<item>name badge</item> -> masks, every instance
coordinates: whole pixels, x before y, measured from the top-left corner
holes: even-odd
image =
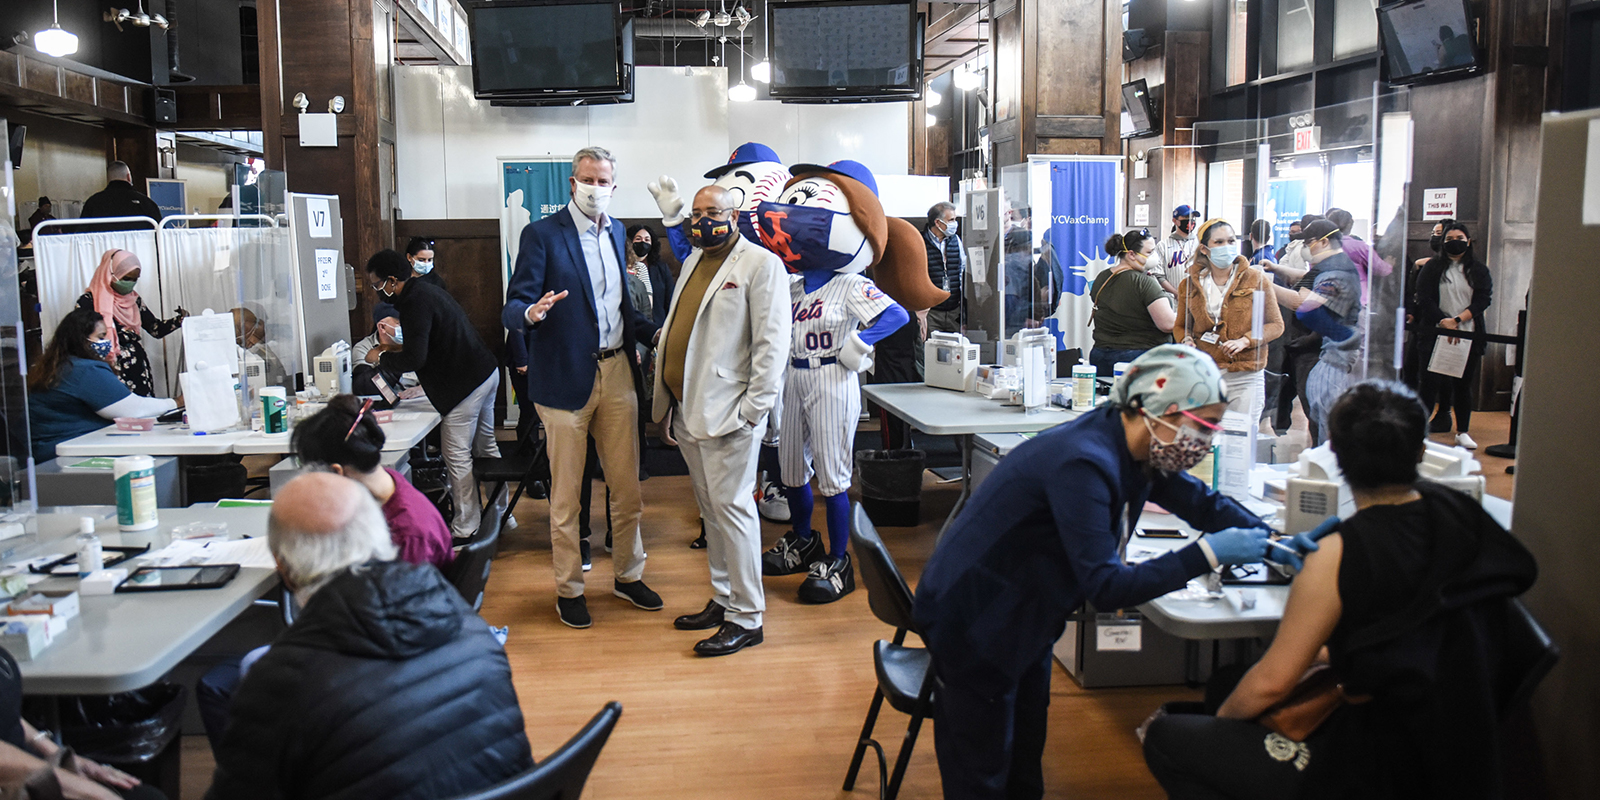
[[[1202,335],[1201,341],[1208,344],[1217,344],[1220,338],[1216,331],[1209,331]]]

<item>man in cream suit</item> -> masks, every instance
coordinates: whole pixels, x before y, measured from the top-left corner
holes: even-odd
[[[762,642],[763,592],[760,525],[750,485],[762,433],[781,388],[792,325],[787,273],[778,257],[740,234],[734,220],[737,205],[725,189],[713,185],[701,189],[695,196],[690,217],[690,240],[695,249],[684,264],[658,345],[653,417],[658,423],[674,408],[673,431],[690,472],[699,508],[706,527],[713,598],[701,612],[676,618],[674,625],[682,630],[718,630],[693,648],[702,656],[727,655]]]

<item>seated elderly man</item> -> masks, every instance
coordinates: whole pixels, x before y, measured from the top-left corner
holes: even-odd
[[[247,672],[232,702],[228,724],[216,753],[215,779],[206,796],[209,800],[249,800],[253,798],[435,800],[481,790],[529,769],[533,763],[506,655],[489,630],[434,567],[399,563],[381,511],[369,492],[348,478],[317,472],[293,479],[275,498],[267,539],[283,581],[303,608],[293,624]]]

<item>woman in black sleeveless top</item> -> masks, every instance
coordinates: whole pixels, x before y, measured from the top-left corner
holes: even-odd
[[[1335,527],[1306,558],[1292,588],[1278,632],[1264,657],[1248,671],[1213,715],[1174,712],[1151,721],[1144,742],[1147,764],[1172,798],[1415,797],[1494,798],[1502,795],[1497,723],[1518,679],[1506,641],[1509,600],[1532,585],[1537,570],[1531,554],[1467,495],[1417,478],[1428,421],[1419,399],[1407,386],[1371,380],[1348,389],[1329,412],[1329,438],[1359,511]],[[1303,742],[1290,741],[1254,720],[1290,693],[1309,666],[1330,662],[1348,696],[1371,699],[1344,705]]]

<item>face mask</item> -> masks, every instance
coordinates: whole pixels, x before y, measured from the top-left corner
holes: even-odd
[[[689,238],[693,246],[702,249],[713,249],[726,243],[732,235],[735,225],[731,220],[723,221],[706,216],[691,225]]]
[[[1150,254],[1138,253],[1131,253],[1132,259],[1137,267],[1141,269],[1145,268],[1148,264],[1150,258]]]
[[[380,284],[374,288],[381,294],[386,297],[393,297],[394,293],[389,289],[387,279],[385,282]]]
[[[394,343],[398,345],[403,345],[403,334],[401,326],[396,325],[393,329],[391,336]]]
[[[1144,420],[1151,437],[1149,446],[1150,464],[1154,468],[1170,472],[1185,471],[1200,463],[1213,450],[1210,437],[1188,426],[1175,426],[1161,419],[1152,417],[1146,412]],[[1153,418],[1163,426],[1177,432],[1172,442],[1161,442],[1155,435],[1150,423]]]
[[[592,218],[602,216],[606,211],[612,196],[613,187],[607,186],[596,186],[575,181],[573,191],[573,198],[580,211]]]
[[[126,295],[134,291],[136,280],[119,280],[111,282],[111,288],[119,294]]]
[[[1210,258],[1213,265],[1223,266],[1232,264],[1234,260],[1238,258],[1240,254],[1240,247],[1236,244],[1231,245],[1220,245],[1210,247]]]
[[[835,272],[850,264],[856,258],[856,253],[846,253],[828,249],[833,223],[840,218],[848,218],[848,214],[821,207],[763,202],[757,208],[760,237],[763,245],[780,257],[790,271],[820,271]]]
[[[1190,233],[1196,225],[1192,219],[1183,219],[1178,221],[1177,228],[1181,231],[1186,234]]]
[[[110,339],[98,340],[94,340],[90,339],[89,343],[91,350],[98,358],[103,359],[109,357],[112,351],[112,343]]]
[[[1442,243],[1442,251],[1447,255],[1455,257],[1463,256],[1468,250],[1470,246],[1468,242],[1464,240],[1449,240]]]
[[[650,249],[650,244],[642,241],[635,241],[632,245],[633,252],[637,257],[642,258],[646,257],[649,253]]]
[[[954,220],[943,221],[946,238],[947,237],[956,235],[959,229],[959,222]]]
[[[420,276],[429,274],[433,268],[433,261],[429,261],[417,260],[412,263],[414,273]]]
[[[1439,234],[1435,234],[1430,237],[1430,247],[1434,253],[1440,253],[1443,240],[1443,236]]]

